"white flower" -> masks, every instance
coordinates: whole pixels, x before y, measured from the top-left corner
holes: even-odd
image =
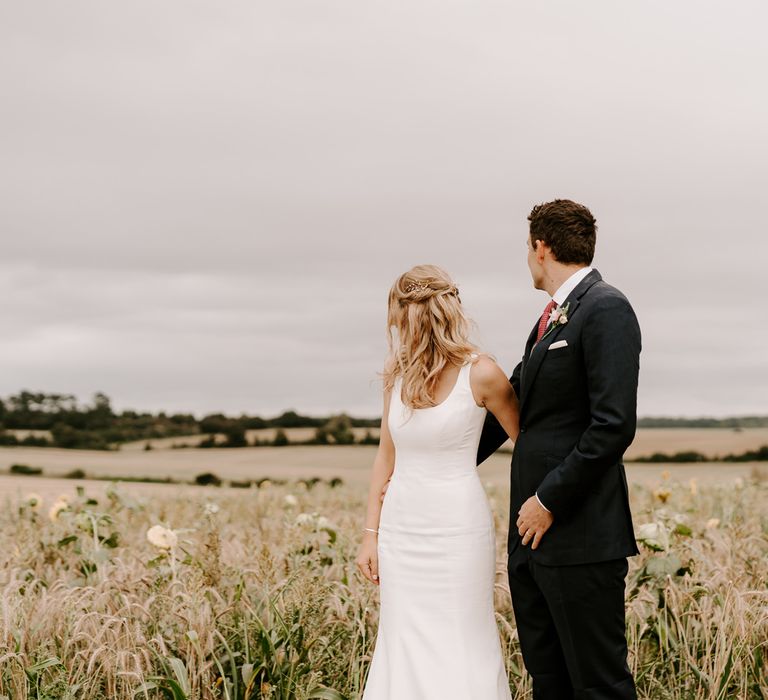
[[[209,502],[204,505],[204,511],[206,515],[214,515],[220,511],[220,507],[217,503]]]
[[[721,521],[717,518],[710,518],[706,523],[705,528],[708,529],[713,529],[718,527]]]
[[[25,499],[25,505],[35,510],[39,509],[42,504],[42,498],[39,494],[35,493],[28,493]]]
[[[642,524],[636,528],[636,539],[640,540],[654,538],[658,537],[661,531],[661,524],[656,522]]]
[[[698,490],[697,481],[695,478],[691,478],[689,482],[690,490],[691,495],[696,495]]]
[[[284,498],[284,502],[286,506],[291,507],[298,505],[298,499],[292,494],[286,494]]]
[[[549,325],[557,322],[558,317],[560,313],[559,309],[553,309],[550,313],[548,324]]]
[[[669,543],[669,534],[667,529],[661,521],[642,524],[636,528],[636,539],[652,549],[658,550],[662,550],[666,549]]]
[[[303,525],[313,523],[315,522],[315,518],[313,514],[303,512],[298,515],[295,521],[296,525]]]
[[[734,481],[734,484],[737,489],[742,489],[744,485],[744,481],[741,477],[737,477]]]
[[[324,516],[320,516],[317,520],[316,524],[318,528],[330,527],[331,523],[329,519]]]
[[[147,531],[147,539],[151,544],[160,549],[168,550],[171,549],[177,545],[178,539],[176,533],[172,530],[156,524]]]
[[[57,521],[61,512],[69,509],[69,505],[67,501],[59,499],[53,504],[49,510],[49,518],[53,521]]]

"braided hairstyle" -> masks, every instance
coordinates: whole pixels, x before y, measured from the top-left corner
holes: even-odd
[[[478,348],[469,338],[471,328],[474,324],[464,313],[457,287],[445,270],[435,265],[417,265],[397,278],[389,291],[387,322],[389,352],[383,374],[385,389],[391,389],[397,376],[402,376],[402,400],[405,405],[412,408],[426,408],[436,405],[434,395],[441,372],[448,365],[463,365]]]

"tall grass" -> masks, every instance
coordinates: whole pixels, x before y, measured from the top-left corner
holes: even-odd
[[[97,500],[82,492],[54,505],[33,498],[6,506],[0,516],[0,698],[85,698],[118,700],[161,698],[298,699],[352,700],[361,693],[374,644],[378,615],[378,589],[361,578],[354,564],[366,494],[361,486],[330,486],[326,483],[275,485],[265,481],[260,488],[245,491],[187,490],[176,495],[139,499],[116,487]],[[764,658],[768,636],[768,519],[765,484],[757,480],[704,488],[664,480],[655,491],[634,486],[631,498],[644,553],[630,560],[627,593],[627,627],[631,663],[642,698],[686,700],[765,697],[768,693]],[[495,599],[498,625],[513,696],[530,699],[530,684],[522,664],[507,585],[504,551],[507,506],[503,494],[488,484],[489,497],[496,513],[498,554]],[[149,543],[147,530],[157,523],[174,530],[179,541],[168,550]]]

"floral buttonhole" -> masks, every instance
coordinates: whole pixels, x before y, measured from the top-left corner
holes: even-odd
[[[570,301],[561,307],[557,307],[551,311],[548,324],[548,328],[542,337],[542,339],[556,328],[563,325],[567,324],[568,320],[568,314],[570,303]]]

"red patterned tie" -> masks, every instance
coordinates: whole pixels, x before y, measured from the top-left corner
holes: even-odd
[[[551,300],[545,308],[543,313],[540,319],[537,336],[536,342],[538,343],[541,339],[544,334],[546,329],[549,324],[549,319],[551,312],[557,305],[555,301]]]

